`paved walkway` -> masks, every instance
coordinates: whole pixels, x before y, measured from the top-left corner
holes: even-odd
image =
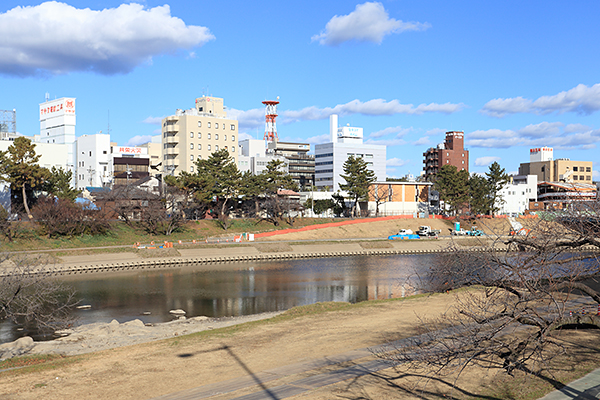
[[[560,390],[554,391],[543,397],[539,400],[585,400],[600,399],[600,368],[593,371],[587,375],[571,383],[567,386]]]

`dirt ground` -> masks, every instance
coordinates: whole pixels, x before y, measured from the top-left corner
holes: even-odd
[[[390,235],[397,234],[400,229],[410,229],[416,232],[419,228],[419,226],[426,225],[430,226],[434,229],[439,229],[444,236],[450,235],[450,231],[453,227],[453,222],[447,220],[431,219],[396,219],[390,220],[355,224],[284,234],[267,237],[259,239],[263,241],[298,240],[317,240],[332,239],[355,238],[386,238]],[[495,233],[505,235],[510,232],[510,224],[506,218],[497,218],[495,219],[483,219],[475,222],[465,221],[461,222],[461,227],[468,230],[474,225],[483,230],[487,234]]]

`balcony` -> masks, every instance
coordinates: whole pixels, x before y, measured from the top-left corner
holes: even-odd
[[[174,144],[179,143],[179,135],[168,135],[164,138],[164,142],[170,144]]]
[[[179,154],[179,150],[178,147],[174,146],[170,146],[164,149],[163,148],[163,153],[167,155],[177,155]]]
[[[169,124],[165,127],[165,131],[169,133],[176,133],[180,131],[180,128],[178,124]]]

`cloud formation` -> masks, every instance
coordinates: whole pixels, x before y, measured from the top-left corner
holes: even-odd
[[[378,138],[392,134],[394,134],[396,138],[399,138],[404,136],[414,130],[412,129],[414,128],[402,128],[401,126],[397,126],[395,127],[389,127],[382,130],[370,133],[369,136],[371,138]]]
[[[208,28],[199,26],[187,26],[181,19],[171,16],[169,5],[146,9],[143,5],[132,3],[98,11],[87,8],[79,9],[61,2],[49,1],[36,6],[17,7],[0,14],[0,56],[0,73],[17,76],[54,75],[77,71],[89,71],[106,75],[130,72],[139,65],[151,62],[154,56],[176,52],[183,49],[189,50],[202,45],[214,39]]]
[[[493,162],[497,162],[501,159],[500,157],[490,156],[486,156],[484,157],[480,157],[475,160],[475,165],[478,166],[487,166],[493,163]]]
[[[163,117],[156,117],[150,116],[145,119],[141,122],[143,123],[155,125],[161,125]]]
[[[405,165],[409,163],[411,161],[409,160],[403,160],[399,158],[392,158],[386,160],[386,167],[400,167]]]
[[[135,146],[147,143],[152,141],[152,136],[148,135],[136,135],[128,140],[127,145],[128,146]]]
[[[312,41],[317,41],[322,45],[336,46],[344,42],[354,40],[362,42],[371,42],[380,44],[385,36],[394,33],[400,33],[406,31],[420,31],[425,30],[431,27],[430,23],[410,22],[405,22],[391,18],[380,2],[367,2],[366,3],[357,5],[354,11],[347,15],[340,16],[336,15],[327,23],[324,31],[319,34],[312,37]]]
[[[528,99],[521,97],[510,98],[504,99],[500,98],[491,100],[485,104],[481,111],[483,113],[495,117],[503,117],[508,114],[525,113],[541,114],[574,112],[583,115],[588,115],[600,110],[600,84],[596,84],[590,87],[580,84],[568,91],[564,91],[552,96],[542,96],[535,100]]]
[[[550,146],[562,149],[586,149],[595,148],[597,143],[600,142],[600,129],[592,129],[587,126],[579,124],[571,124],[566,126],[559,122],[550,123],[546,122],[542,122],[541,124],[529,125],[523,128],[515,130],[501,130],[497,129],[483,130],[479,130],[466,134],[465,138],[467,145],[472,147],[495,148],[507,148],[515,146],[535,147],[542,146]]]

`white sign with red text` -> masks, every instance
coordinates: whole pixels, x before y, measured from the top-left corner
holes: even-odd
[[[61,98],[54,100],[50,101],[40,104],[40,120],[68,115],[75,116],[75,98]]]

